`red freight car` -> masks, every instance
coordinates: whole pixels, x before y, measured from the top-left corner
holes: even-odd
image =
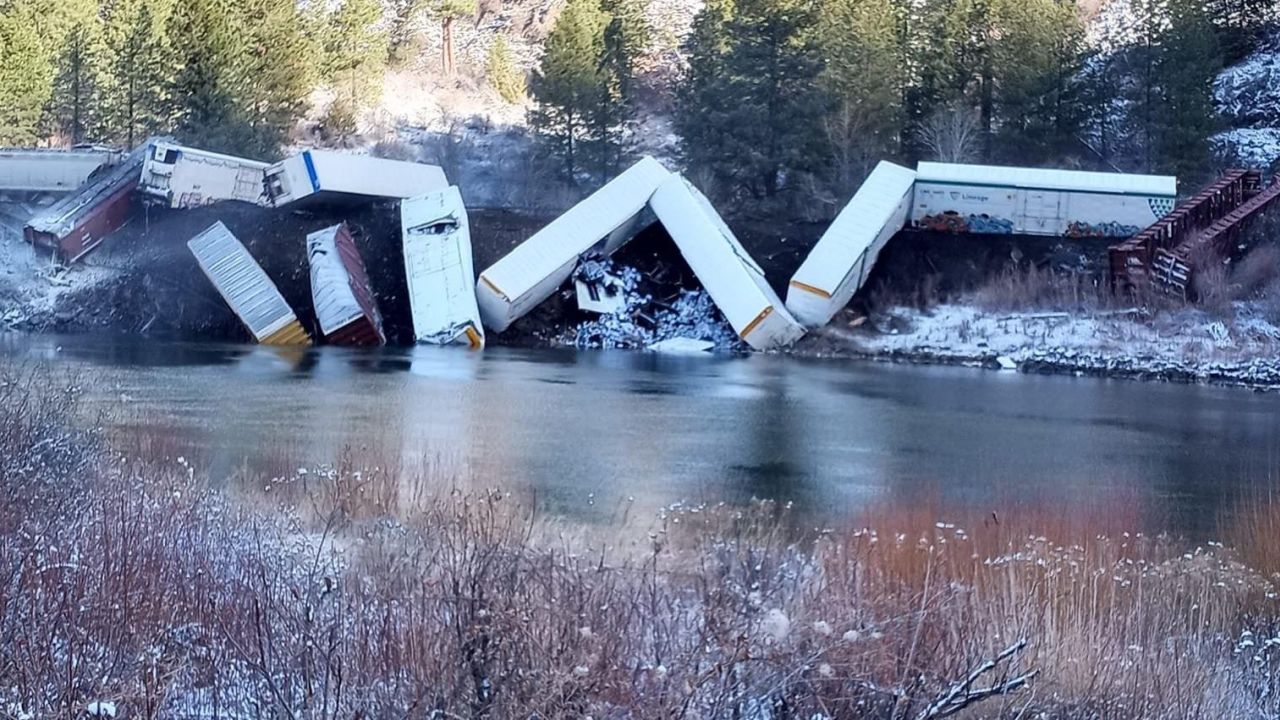
[[[133,195],[139,181],[142,164],[152,143],[148,142],[134,151],[121,163],[99,178],[93,179],[32,218],[24,229],[25,240],[35,245],[52,250],[60,261],[67,263],[75,262],[99,245],[106,236],[117,230],[127,222],[133,211]]]
[[[335,345],[371,346],[386,344],[382,322],[364,265],[354,240],[344,223],[311,233],[307,238],[308,258],[310,264],[312,293],[316,315],[326,341]]]

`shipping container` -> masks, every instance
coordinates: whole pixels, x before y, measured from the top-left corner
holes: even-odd
[[[657,161],[650,157],[645,157],[547,225],[480,274],[476,294],[484,325],[495,332],[500,332],[552,295],[569,277],[583,255],[609,255],[654,220],[647,204],[654,191],[672,175]]]
[[[148,199],[172,208],[194,208],[222,201],[233,200],[265,206],[264,174],[268,163],[186,147],[168,142],[159,142],[154,145],[143,166],[139,187]]]
[[[307,235],[307,245],[313,303],[322,334],[329,344],[356,346],[380,346],[386,342],[382,321],[364,264],[354,239],[346,225],[342,223]]]
[[[916,172],[888,162],[880,162],[819,240],[788,284],[786,306],[799,321],[809,328],[821,327],[850,302],[855,293],[863,286],[880,253],[890,240],[905,226],[911,208]]]
[[[458,188],[451,186],[444,190],[401,201],[402,236],[408,289],[416,340],[421,343],[442,344],[466,344],[474,348],[483,348],[484,336],[476,296],[476,282],[467,214]]]
[[[329,151],[308,150],[266,168],[264,179],[267,202],[276,207],[299,202],[336,202],[375,198],[404,199],[448,188],[448,182],[442,169],[438,166]]]
[[[106,236],[122,227],[134,213],[133,199],[142,167],[151,143],[149,142],[136,149],[118,164],[42,211],[30,220],[24,229],[24,236],[28,243],[51,250],[60,261],[67,263],[75,262],[100,245]]]
[[[92,174],[101,167],[114,165],[125,157],[125,153],[115,149],[89,146],[65,150],[43,149],[0,149],[0,192],[69,192],[75,190],[88,181]]]
[[[1106,237],[1128,237],[1141,231],[1172,210],[1176,199],[1176,177],[1162,176],[921,162],[918,166],[911,220],[915,227],[955,232],[998,233],[1053,236]]]
[[[656,189],[649,202],[655,216],[670,235],[682,256],[716,305],[742,340],[758,351],[788,346],[803,336],[805,331],[785,307],[768,283],[761,268],[757,265],[705,197],[681,176],[673,174]]]
[[[270,345],[309,345],[310,338],[300,324],[294,312],[275,285],[244,246],[222,222],[217,222],[187,243],[202,270],[231,309],[258,342]]]

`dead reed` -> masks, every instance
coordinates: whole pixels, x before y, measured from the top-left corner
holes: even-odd
[[[653,520],[640,538],[587,538],[499,492],[428,492],[393,467],[370,472],[349,461],[276,482],[280,508],[237,502],[207,486],[190,462],[142,463],[98,456],[75,472],[85,481],[51,493],[36,464],[17,464],[0,477],[7,501],[0,508],[0,718],[80,717],[91,702],[110,701],[123,717],[154,718],[819,718],[1136,718],[1273,717],[1280,710],[1271,652],[1279,645],[1273,577],[1278,510],[1240,524],[1231,547],[1192,547],[1173,539],[1125,533],[1132,516],[1113,506],[1030,509],[1007,515],[956,516],[943,505],[884,504],[842,528],[806,529],[777,506],[672,508]],[[20,403],[0,408],[6,452],[16,456],[61,432],[59,419]]]

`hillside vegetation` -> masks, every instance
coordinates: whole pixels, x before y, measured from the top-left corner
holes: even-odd
[[[699,8],[677,0],[532,0],[508,5],[476,0],[341,0],[331,3],[284,0],[0,0],[0,45],[7,61],[0,75],[0,144],[136,143],[151,132],[166,132],[207,148],[270,158],[307,119],[310,143],[370,143],[355,137],[389,107],[434,104],[451,124],[432,129],[457,143],[459,119],[496,109],[509,127],[533,129],[541,169],[570,186],[591,186],[626,163],[636,151],[664,147],[716,199],[771,212],[790,208],[794,217],[829,215],[878,159],[980,161],[1178,173],[1188,188],[1214,169],[1213,141],[1251,110],[1223,105],[1234,96],[1214,78],[1264,46],[1277,9],[1267,0],[1112,0],[1098,7],[1069,0],[709,0]],[[386,72],[429,79],[384,97]]]

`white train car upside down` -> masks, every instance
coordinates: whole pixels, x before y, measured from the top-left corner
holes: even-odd
[[[1140,231],[1171,211],[1176,201],[1176,177],[1112,173],[923,162],[918,165],[911,219],[915,227],[953,232],[1083,237],[1128,237]]]

